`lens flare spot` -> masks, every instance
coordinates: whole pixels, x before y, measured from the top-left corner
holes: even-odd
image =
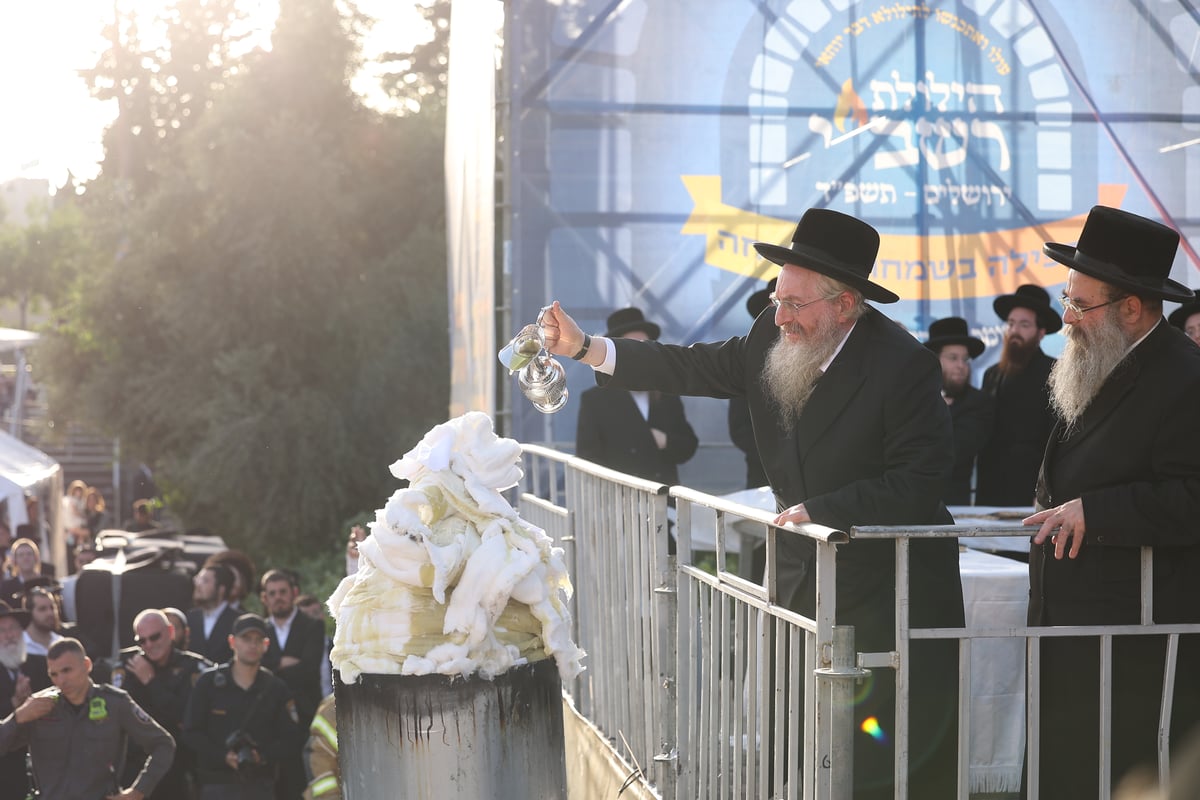
[[[887,742],[887,736],[881,727],[876,717],[872,716],[864,719],[860,726],[862,731],[870,736],[878,742],[883,743]]]

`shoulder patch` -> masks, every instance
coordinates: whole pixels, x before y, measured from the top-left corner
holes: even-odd
[[[133,715],[138,721],[144,724],[152,724],[153,720],[145,710],[140,705],[135,702],[131,702],[130,704]]]

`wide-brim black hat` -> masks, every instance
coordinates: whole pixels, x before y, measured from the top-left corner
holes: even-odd
[[[1118,209],[1095,205],[1088,215],[1076,246],[1057,243],[1044,243],[1043,252],[1056,261],[1089,276],[1143,298],[1184,302],[1196,296],[1191,290],[1168,277],[1178,248],[1179,233],[1155,221]]]
[[[617,338],[636,330],[644,331],[651,339],[657,340],[661,333],[660,327],[656,324],[645,319],[642,311],[634,306],[616,311],[609,315],[606,321],[608,331],[603,335],[608,338]]]
[[[746,302],[746,307],[747,311],[751,317],[756,319],[762,311],[766,309],[770,304],[770,294],[776,290],[777,282],[777,278],[772,278],[768,283],[766,288],[756,291],[749,296]]]
[[[1013,294],[997,296],[993,303],[994,310],[1001,320],[1006,320],[1013,309],[1017,307],[1025,308],[1034,312],[1039,326],[1049,333],[1055,333],[1062,328],[1063,322],[1060,314],[1053,309],[1048,292],[1040,286],[1033,284],[1025,284],[1018,287]]]
[[[23,628],[27,627],[31,619],[30,613],[22,609],[15,609],[11,607],[5,602],[0,599],[0,618],[13,616]]]
[[[981,339],[970,336],[966,320],[959,317],[950,317],[936,320],[930,325],[928,340],[924,343],[926,347],[937,353],[943,346],[957,344],[966,346],[969,357],[973,359],[979,356],[987,346]]]
[[[1178,308],[1171,312],[1168,318],[1169,324],[1180,329],[1184,329],[1188,318],[1195,314],[1200,313],[1200,292],[1196,292],[1197,298],[1184,303]]]
[[[781,266],[790,264],[822,274],[846,284],[858,290],[868,299],[882,303],[892,303],[900,300],[896,294],[869,279],[879,249],[879,234],[872,226],[856,218],[828,209],[808,209],[798,224],[789,247],[760,242],[754,244],[755,249],[766,259]]]

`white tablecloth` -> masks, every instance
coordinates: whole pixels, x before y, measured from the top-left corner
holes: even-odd
[[[1025,740],[1024,713],[1025,674],[1024,669],[1024,638],[1014,639],[973,639],[971,658],[971,694],[970,791],[975,792],[1019,792]],[[966,628],[970,631],[986,628],[1018,627],[1025,625],[1028,596],[1028,566],[1008,558],[968,549],[960,553],[960,573],[963,585]]]

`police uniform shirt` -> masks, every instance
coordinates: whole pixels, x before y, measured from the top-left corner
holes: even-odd
[[[144,794],[150,794],[170,766],[175,749],[174,739],[122,690],[109,685],[92,683],[83,704],[75,707],[54,688],[38,694],[56,698],[55,705],[47,716],[18,726],[14,713],[0,723],[0,752],[28,744],[32,757],[35,778],[42,797],[58,800],[95,800],[118,790],[118,777],[115,771],[124,751],[124,737],[128,736],[149,755],[133,786]]]
[[[149,684],[143,684],[134,672],[127,667],[128,663],[134,656],[142,654],[141,648],[136,646],[121,650],[121,664],[114,669],[110,683],[127,691],[136,702],[171,733],[176,736],[182,731],[182,725],[191,691],[201,672],[214,666],[209,660],[196,653],[172,648],[166,665],[160,666],[151,662],[154,672],[154,677]]]
[[[299,752],[304,743],[305,733],[299,724],[295,704],[285,683],[261,666],[250,689],[242,689],[233,678],[231,664],[227,663],[201,674],[193,689],[184,722],[183,743],[196,753],[197,778],[200,785],[254,781],[269,782],[274,780],[275,768],[289,756]],[[264,763],[262,767],[251,770],[236,771],[225,762],[229,736],[239,730],[245,731],[253,741]]]

